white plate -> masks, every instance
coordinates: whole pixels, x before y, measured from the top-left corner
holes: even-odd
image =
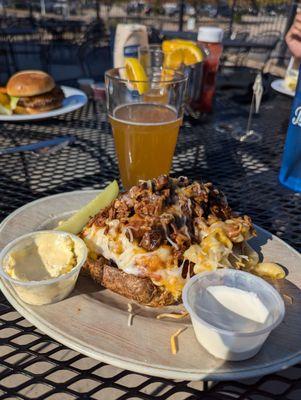
[[[288,88],[284,85],[284,79],[276,79],[278,80],[274,80],[271,84],[271,87],[276,91],[283,94],[293,97],[295,96],[295,91],[292,90]]]
[[[84,106],[87,102],[87,98],[86,94],[82,91],[78,89],[66,86],[60,86],[65,95],[65,99],[63,100],[63,104],[60,108],[50,111],[42,113],[36,114],[32,114],[26,115],[28,114],[20,115],[16,114],[8,115],[0,115],[0,121],[18,122],[19,121],[28,121],[44,119],[54,117],[68,113],[76,110]]]
[[[271,373],[289,367],[301,360],[301,343],[300,339],[301,325],[301,256],[289,246],[268,232],[258,228],[258,236],[253,241],[252,245],[263,254],[265,259],[278,262],[289,270],[288,278],[274,285],[283,293],[293,298],[292,304],[285,297],[286,307],[286,314],[283,322],[272,332],[260,353],[250,360],[238,362],[225,362],[211,356],[197,343],[189,317],[178,321],[158,320],[154,317],[163,311],[176,309],[180,307],[168,307],[163,310],[134,306],[134,312],[138,312],[133,321],[133,326],[127,327],[128,315],[127,308],[128,300],[96,285],[88,278],[80,277],[75,290],[67,299],[55,304],[44,306],[31,306],[24,303],[19,299],[9,284],[0,280],[0,287],[8,300],[18,312],[43,332],[59,342],[83,354],[118,367],[137,372],[166,378],[186,380],[225,380],[246,378]],[[28,204],[11,214],[0,226],[0,248],[16,237],[31,231],[55,226],[58,221],[66,217],[93,198],[97,192],[93,191],[79,191],[44,198]],[[175,356],[170,353],[170,336],[182,327],[188,327],[178,338],[179,351]]]

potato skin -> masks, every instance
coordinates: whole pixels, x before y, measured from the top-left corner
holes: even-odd
[[[95,282],[114,292],[119,294],[131,300],[133,300],[141,304],[153,307],[160,307],[175,304],[176,302],[172,295],[163,288],[155,285],[153,283],[149,278],[143,278],[128,274],[118,268],[110,266],[105,258],[101,257],[95,261],[91,259],[87,260],[82,270],[85,275],[90,275]]]

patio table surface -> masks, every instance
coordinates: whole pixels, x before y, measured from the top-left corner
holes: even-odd
[[[81,355],[56,342],[35,328],[16,312],[0,293],[0,399],[142,399],[250,399],[254,400],[275,399],[301,399],[301,364],[275,374],[243,381],[211,383],[176,381],[146,376],[119,369]],[[201,122],[185,120],[179,136],[172,173],[213,182],[226,193],[229,202],[234,210],[250,215],[255,223],[275,234],[300,251],[301,247],[301,195],[288,190],[279,184],[278,175],[292,99],[271,92],[267,100],[262,104],[259,116],[255,118],[252,128],[262,133],[262,141],[255,143],[238,142],[230,133],[219,129],[220,124],[233,122],[245,129],[249,106],[234,98],[232,90],[218,91],[214,114]],[[0,148],[9,147],[52,138],[57,135],[72,135],[76,137],[75,143],[53,154],[37,157],[30,153],[19,153],[0,157],[0,216],[1,220],[17,208],[38,198],[58,193],[81,189],[100,189],[119,175],[114,150],[114,143],[103,105],[90,101],[85,107],[75,112],[49,120],[24,123],[0,123]]]

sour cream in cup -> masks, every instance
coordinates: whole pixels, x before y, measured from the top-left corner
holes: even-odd
[[[281,296],[274,287],[262,279],[250,273],[232,269],[222,269],[215,271],[196,275],[188,281],[183,290],[183,302],[185,307],[190,314],[196,337],[200,344],[210,353],[218,358],[235,361],[251,358],[259,351],[272,330],[278,326],[284,317],[285,312],[284,303]]]

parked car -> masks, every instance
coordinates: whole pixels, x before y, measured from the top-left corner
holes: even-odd
[[[177,3],[164,3],[162,6],[164,10],[165,14],[166,15],[170,17],[177,16],[175,15],[179,14],[179,7]]]
[[[287,12],[287,5],[285,4],[278,4],[280,5],[274,4],[268,4],[265,8],[265,12],[270,16],[275,16],[281,14],[283,14]]]
[[[257,16],[259,12],[258,7],[254,6],[244,7],[240,5],[236,5],[234,8],[234,11],[235,15],[250,15]]]
[[[190,16],[194,16],[196,14],[196,10],[193,6],[189,5],[186,5],[184,10],[186,15]]]
[[[225,4],[226,5],[219,5],[217,8],[217,12],[216,16],[220,16],[228,18],[231,17],[232,12],[230,7],[229,6]]]
[[[217,16],[217,8],[215,5],[207,4],[205,5],[201,5],[197,7],[197,14],[203,16],[207,16],[211,18],[213,18]]]
[[[126,10],[127,14],[140,14],[143,12],[144,12],[146,6],[145,2],[141,1],[131,1],[131,2],[127,4]]]
[[[162,5],[162,7],[164,10],[165,15],[172,17],[179,15],[180,11],[180,7],[179,4],[175,3],[166,3]],[[184,4],[184,8],[183,13],[189,16],[195,15],[196,13],[196,11],[194,7],[189,5]]]
[[[145,5],[144,14],[147,15],[153,14],[156,15],[164,15],[165,13],[165,12],[164,8],[160,5],[158,5],[155,7],[151,4],[147,4]]]

